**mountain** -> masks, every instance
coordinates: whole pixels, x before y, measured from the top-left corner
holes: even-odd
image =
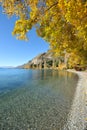
[[[44,53],[40,54],[31,60],[26,63],[22,65],[17,67],[18,68],[31,69],[40,69],[44,68],[44,69],[48,68],[52,68],[59,67],[57,66],[61,63],[60,62],[64,64],[64,57],[60,57],[54,58],[52,52],[48,50],[46,53]]]
[[[69,62],[67,62],[69,58],[69,54],[68,56],[66,53],[64,57],[63,55],[58,57],[54,57],[52,52],[49,50],[45,53],[39,54],[39,55],[35,57],[31,60],[24,64],[17,67],[15,68],[30,69],[57,69],[61,70],[69,68],[68,63]],[[73,68],[76,70],[80,70],[78,71],[82,70],[86,70],[87,69],[87,65],[83,66],[77,64],[77,66],[76,64]]]
[[[10,66],[0,66],[0,69],[6,69],[4,68],[8,69],[12,69],[16,67]]]
[[[40,68],[44,68],[49,67],[49,69],[52,65],[53,59],[53,55],[50,51],[46,51],[48,52],[40,54],[39,55],[33,58],[33,59],[26,63],[20,66],[17,67],[20,68],[26,68],[24,69],[35,68],[33,69],[37,68],[39,69]]]

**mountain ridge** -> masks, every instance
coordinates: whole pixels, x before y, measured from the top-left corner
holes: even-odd
[[[50,62],[50,64],[52,64],[51,61],[52,62],[54,58],[53,57],[52,51],[51,53],[48,49],[48,51],[40,54],[33,58],[33,59],[22,65],[18,66],[18,68],[22,68],[26,69],[33,68],[44,68],[44,65],[46,67],[45,63],[48,62]],[[49,65],[50,68],[52,66],[50,65]]]
[[[31,60],[24,64],[17,67],[17,68],[28,69],[50,69],[59,68],[60,63],[63,67],[63,68],[67,68],[66,67],[64,63],[64,57],[62,56],[58,57],[54,57],[53,53],[49,50],[48,51],[38,55]]]

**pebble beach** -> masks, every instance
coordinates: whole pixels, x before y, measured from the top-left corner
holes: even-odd
[[[67,122],[64,127],[64,130],[87,130],[87,72],[78,71],[72,70],[66,70],[73,73],[76,73],[78,75],[79,79],[76,89],[76,90],[73,101],[70,112],[69,111]]]

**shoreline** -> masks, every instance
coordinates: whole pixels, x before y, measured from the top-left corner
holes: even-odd
[[[66,71],[71,72],[77,74],[79,79],[77,83],[76,92],[75,92],[73,101],[70,112],[69,111],[67,122],[65,125],[63,130],[68,130],[66,129],[71,130],[86,130],[87,128],[87,72],[83,71],[77,71],[69,69],[69,70]]]

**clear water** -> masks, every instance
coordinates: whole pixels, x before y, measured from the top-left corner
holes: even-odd
[[[62,130],[64,125],[65,124],[67,120],[67,116],[70,110],[75,91],[78,78],[77,75],[67,72],[60,71],[54,70],[34,70],[14,69],[0,69],[0,130]]]

